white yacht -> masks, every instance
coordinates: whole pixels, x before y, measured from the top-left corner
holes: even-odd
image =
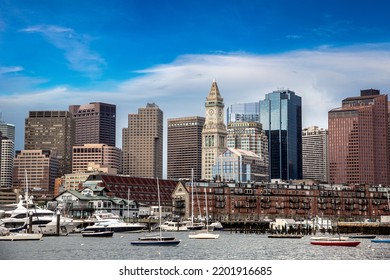
[[[164,223],[160,225],[162,231],[187,231],[189,230],[186,225],[186,224],[181,222],[175,221],[165,221]]]
[[[28,209],[23,206],[23,202],[21,199],[20,203],[16,204],[16,208],[12,210],[5,211],[4,215],[0,220],[0,225],[14,232],[19,230],[26,229],[29,222],[29,214],[32,218],[32,233],[41,233],[45,235],[51,235],[57,233],[57,216],[55,212],[48,209],[44,209],[36,206]],[[60,230],[59,234],[66,234],[71,232],[81,223],[70,218],[60,215]]]
[[[146,230],[147,226],[146,224],[140,223],[130,223],[124,222],[118,219],[102,219],[97,221],[92,225],[88,226],[83,230],[87,231],[91,231],[98,232],[104,231],[125,232],[137,232],[141,231]]]

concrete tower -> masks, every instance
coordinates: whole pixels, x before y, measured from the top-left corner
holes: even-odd
[[[226,126],[224,122],[224,106],[223,99],[220,94],[216,81],[214,80],[212,83],[210,91],[205,103],[206,117],[202,132],[202,179],[211,180],[212,179],[212,169],[218,155],[222,154],[226,150],[227,146],[226,142],[227,134]]]

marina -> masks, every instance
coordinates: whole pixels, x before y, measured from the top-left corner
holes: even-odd
[[[139,260],[192,260],[196,259],[203,260],[390,260],[390,243],[374,243],[367,239],[361,239],[358,247],[329,246],[329,247],[311,245],[311,236],[305,236],[299,239],[273,239],[264,234],[244,234],[221,231],[218,239],[208,240],[193,240],[188,237],[188,232],[175,232],[171,234],[181,241],[178,246],[161,246],[152,248],[147,246],[132,246],[130,242],[146,235],[142,233],[118,233],[110,238],[83,238],[81,234],[76,233],[65,236],[52,236],[44,237],[40,242],[0,242],[0,259],[7,260]],[[377,236],[376,239],[388,239],[388,236]]]

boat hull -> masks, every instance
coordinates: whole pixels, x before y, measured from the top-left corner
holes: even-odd
[[[146,225],[140,224],[115,223],[109,224],[111,223],[103,223],[105,224],[88,226],[84,229],[87,231],[103,232],[107,231],[120,232],[140,232],[146,229]]]
[[[158,236],[154,235],[150,236],[146,235],[148,236],[139,237],[138,240],[141,241],[170,241],[175,240],[175,237],[173,236]]]
[[[361,243],[358,241],[345,241],[327,240],[320,240],[316,241],[311,241],[312,246],[313,245],[328,246],[340,246],[355,247],[359,245]]]
[[[358,239],[372,239],[376,238],[376,235],[351,235],[353,236],[349,236],[349,238]]]
[[[33,234],[25,233],[17,233],[15,234],[11,233],[11,234],[3,236],[0,236],[0,241],[37,241],[42,240],[43,235],[42,234],[38,234],[32,233]]]
[[[181,241],[182,240],[139,240],[137,241],[133,241],[132,240],[131,245],[140,246],[174,246],[178,245]]]
[[[91,231],[83,231],[82,234],[83,237],[112,237],[114,233],[113,231],[103,231],[99,232]]]
[[[371,240],[371,242],[376,243],[390,243],[390,239],[375,239]]]
[[[215,239],[219,238],[219,234],[203,233],[198,233],[200,234],[195,234],[189,235],[189,239]]]
[[[275,234],[273,235],[269,235],[268,238],[282,238],[295,239],[299,239],[303,238],[303,235],[299,235],[283,234]]]

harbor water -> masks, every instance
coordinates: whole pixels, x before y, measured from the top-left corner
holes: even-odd
[[[189,232],[174,232],[165,234],[174,235],[182,242],[176,247],[165,247],[133,246],[129,243],[146,233],[115,233],[113,237],[105,238],[82,237],[81,234],[70,234],[66,236],[46,237],[39,241],[0,242],[0,259],[5,260],[390,260],[390,243],[373,243],[368,239],[358,239],[361,243],[356,247],[342,247],[332,246],[328,247],[311,245],[310,241],[311,236],[305,236],[301,239],[275,239],[263,234],[245,234],[225,231],[221,232],[218,239],[206,240],[188,239]]]

